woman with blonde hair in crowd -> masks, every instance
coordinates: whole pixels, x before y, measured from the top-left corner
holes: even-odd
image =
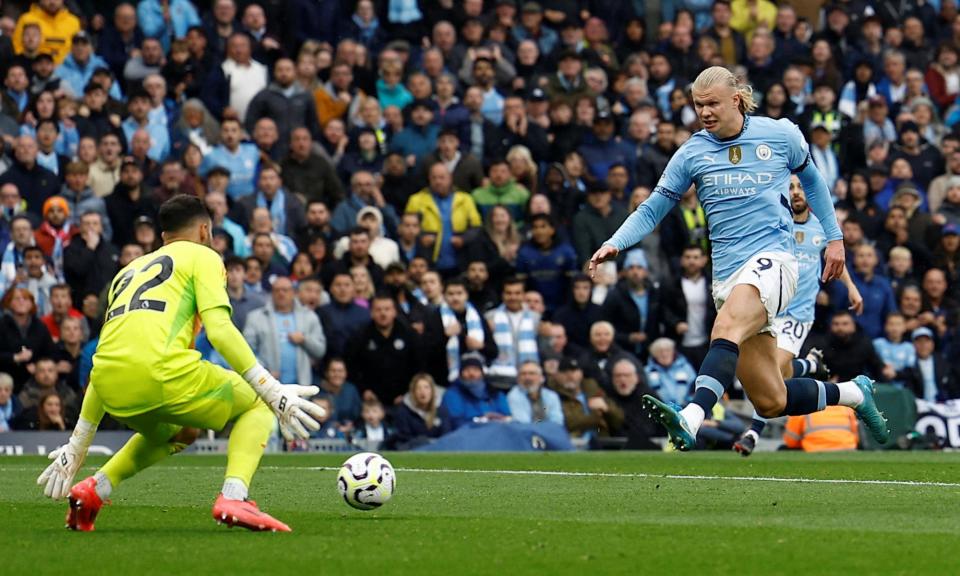
[[[507,153],[506,158],[516,182],[524,186],[532,195],[537,193],[539,183],[538,168],[529,149],[525,146],[521,145],[514,145]]]
[[[418,373],[411,380],[408,391],[403,397],[403,402],[394,408],[393,419],[395,430],[394,441],[396,449],[408,449],[428,442],[434,438],[438,438],[450,430],[449,418],[441,404],[444,388],[437,386],[430,374]]]

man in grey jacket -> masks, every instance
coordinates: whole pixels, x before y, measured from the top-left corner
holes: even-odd
[[[296,81],[296,70],[293,61],[288,58],[281,58],[274,64],[274,81],[256,95],[250,103],[246,113],[245,124],[248,132],[252,133],[257,121],[265,117],[275,120],[279,135],[278,145],[282,147],[280,151],[281,156],[286,152],[293,129],[297,127],[306,127],[315,140],[321,135],[313,95],[305,91]]]
[[[278,277],[272,287],[272,299],[262,308],[253,311],[248,315],[243,333],[257,357],[280,382],[309,385],[313,382],[312,365],[322,359],[326,351],[326,340],[318,316],[296,302],[292,281],[286,277]]]

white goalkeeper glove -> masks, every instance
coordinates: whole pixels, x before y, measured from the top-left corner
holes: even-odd
[[[274,412],[279,421],[281,434],[288,442],[298,437],[304,439],[309,438],[310,432],[319,430],[321,425],[316,421],[326,416],[326,411],[320,406],[306,399],[319,393],[319,388],[315,386],[305,386],[279,383],[263,366],[258,364],[243,375],[246,380]]]
[[[49,453],[48,458],[53,460],[37,479],[37,484],[44,487],[44,494],[53,499],[58,500],[67,497],[73,485],[74,478],[84,461],[89,447],[92,443],[96,430],[96,425],[84,419],[80,418],[67,444],[63,445]]]

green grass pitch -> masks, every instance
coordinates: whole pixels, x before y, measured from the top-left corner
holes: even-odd
[[[385,454],[397,469],[397,493],[385,507],[371,513],[352,510],[338,497],[334,470],[348,455],[295,455],[265,457],[251,494],[263,508],[294,527],[293,534],[254,533],[216,526],[209,511],[221,482],[224,458],[212,456],[177,456],[123,484],[97,519],[96,533],[72,533],[62,528],[66,504],[47,501],[33,481],[47,461],[40,458],[0,458],[0,574],[212,574],[444,574],[681,574],[959,574],[960,566],[960,455],[947,453],[759,454],[745,460],[732,453],[420,454]],[[503,472],[528,470],[582,473],[538,475]],[[102,459],[90,459],[85,475]],[[836,479],[880,482],[832,483]]]

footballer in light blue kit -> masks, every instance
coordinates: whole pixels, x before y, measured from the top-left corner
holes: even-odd
[[[812,161],[806,142],[798,128],[789,121],[747,116],[755,107],[751,87],[738,80],[729,70],[715,65],[701,72],[692,86],[694,105],[703,129],[692,136],[672,157],[652,194],[594,254],[590,263],[592,273],[600,262],[613,258],[649,234],[693,183],[707,217],[713,262],[713,295],[719,312],[711,335],[711,344],[697,377],[692,401],[683,408],[646,394],[642,400],[654,419],[664,426],[673,445],[680,450],[692,450],[702,421],[738,377],[759,414],[764,417],[807,414],[824,409],[828,404],[853,407],[877,440],[883,444],[889,435],[886,422],[873,401],[873,381],[861,375],[848,382],[830,383],[808,378],[792,378],[784,382],[778,365],[776,340],[772,336],[774,318],[787,309],[796,291],[799,271],[795,251],[793,217],[788,196],[790,174],[797,174],[813,211],[823,226],[826,242],[823,281],[839,278],[844,268],[844,249],[828,188]]]
[[[773,331],[777,341],[777,358],[783,378],[811,376],[822,379],[830,374],[823,361],[823,352],[812,348],[805,358],[797,358],[814,321],[816,299],[819,292],[823,252],[826,246],[826,234],[817,217],[812,214],[798,176],[791,174],[789,187],[790,201],[794,227],[795,253],[799,268],[799,277],[795,295],[786,309],[773,320]],[[735,451],[746,457],[753,453],[767,420],[754,413],[751,427],[732,445]],[[857,314],[862,313],[863,301],[845,266],[840,278],[849,291],[850,309]]]

